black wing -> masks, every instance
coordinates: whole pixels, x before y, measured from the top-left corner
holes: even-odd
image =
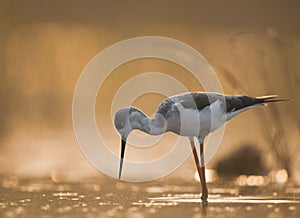
[[[177,104],[181,104],[185,108],[201,110],[217,101],[224,102],[225,100],[226,107],[223,108],[227,113],[249,107],[253,105],[257,105],[269,102],[278,101],[282,101],[272,99],[278,96],[270,96],[260,97],[256,98],[248,96],[228,96],[216,93],[206,92],[208,93],[186,93],[168,98],[163,101],[160,105],[157,112],[161,114],[166,118],[168,117],[170,113],[178,113]]]

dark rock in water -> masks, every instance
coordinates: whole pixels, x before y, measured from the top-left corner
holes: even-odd
[[[250,175],[266,175],[268,171],[268,169],[264,166],[262,158],[261,152],[253,146],[249,145],[244,145],[236,151],[231,154],[227,157],[220,161],[216,164],[216,170],[219,175],[227,176]]]

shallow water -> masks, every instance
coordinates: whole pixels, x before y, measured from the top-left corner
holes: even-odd
[[[209,184],[209,202],[207,206],[203,206],[200,201],[198,182],[192,181],[178,182],[178,179],[171,179],[145,183],[134,183],[120,182],[116,180],[103,178],[86,180],[79,182],[54,182],[50,179],[20,179],[16,177],[1,178],[0,217],[33,217],[37,216],[42,217],[255,217],[298,217],[300,214],[300,187],[281,185],[270,185],[266,187],[239,187],[231,182],[215,184]]]

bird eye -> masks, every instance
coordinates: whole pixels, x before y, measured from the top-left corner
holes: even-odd
[[[115,122],[115,127],[118,129],[122,129],[124,127],[124,123],[122,122]]]

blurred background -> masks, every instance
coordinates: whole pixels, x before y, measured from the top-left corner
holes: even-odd
[[[223,87],[226,94],[258,96],[276,94],[283,98],[290,98],[295,101],[275,104],[243,113],[227,124],[224,137],[218,153],[209,164],[207,168],[216,169],[218,173],[227,175],[233,172],[232,167],[246,161],[243,169],[236,169],[236,175],[251,173],[264,175],[274,171],[293,181],[300,182],[300,171],[296,166],[300,165],[299,132],[300,118],[299,114],[300,52],[300,1],[259,0],[243,2],[238,0],[222,1],[205,1],[193,0],[184,2],[179,0],[149,1],[128,0],[124,1],[72,0],[59,1],[37,0],[20,1],[8,0],[0,0],[0,94],[1,102],[0,113],[0,173],[4,176],[35,177],[48,177],[55,181],[69,180],[76,181],[91,177],[104,175],[92,167],[81,151],[73,131],[72,122],[72,99],[76,84],[84,68],[92,58],[104,49],[115,43],[132,37],[152,35],[170,37],[188,44],[202,54],[213,67]],[[114,152],[119,153],[119,138],[113,127],[111,115],[111,106],[113,98],[119,87],[129,79],[144,72],[163,72],[175,78],[186,86],[189,91],[203,91],[201,85],[184,69],[176,64],[161,60],[151,59],[141,59],[123,65],[112,72],[99,91],[96,107],[97,125]],[[143,150],[128,153],[128,159],[138,157],[140,161],[162,154],[172,147],[172,143],[177,136],[168,133],[160,144],[165,146],[157,146],[146,156]],[[154,113],[158,105],[166,97],[159,94],[150,93],[141,96],[132,103],[150,115]],[[195,171],[193,160],[191,157],[185,164],[169,177],[193,178]],[[249,162],[242,158],[235,157],[250,157]],[[250,164],[256,162],[255,168]]]

